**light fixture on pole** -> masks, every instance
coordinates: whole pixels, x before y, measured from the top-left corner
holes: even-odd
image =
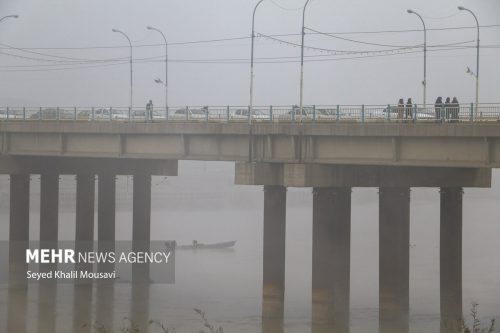
[[[161,30],[158,29],[150,26],[146,26],[148,30],[152,30],[157,32],[160,33],[164,40],[165,44],[165,82],[163,82],[158,78],[154,81],[157,83],[162,83],[165,87],[165,106],[167,117],[168,119],[168,45],[166,37]]]
[[[418,16],[421,21],[423,25],[424,35],[424,78],[422,82],[423,86],[423,100],[424,110],[426,110],[426,91],[427,81],[426,77],[427,67],[427,38],[426,36],[427,32],[425,23],[421,15],[414,11],[410,9],[406,11],[410,14],[414,14]]]
[[[130,48],[130,107],[130,112],[132,112],[133,104],[133,72],[132,61],[133,57],[132,50],[132,44],[130,39],[125,33],[121,31],[116,29],[112,29],[112,32],[119,33],[121,34],[128,40]]]
[[[20,16],[16,14],[14,15],[8,15],[1,18],[0,17],[0,22],[4,20],[4,19],[11,18],[16,18],[16,19]]]
[[[255,19],[256,11],[258,7],[264,0],[259,0],[257,4],[255,6],[253,11],[252,22],[251,43],[251,61],[250,82],[250,91],[249,112],[249,122],[250,124],[252,120],[253,110],[253,90],[254,68],[254,50],[255,28]]]
[[[301,62],[300,83],[300,114],[302,117],[303,113],[303,78],[304,58],[304,49],[305,29],[305,14],[306,8],[310,1],[311,0],[307,0],[303,8],[302,23],[302,31],[301,36],[302,34],[301,45]]]
[[[476,48],[477,53],[476,58],[476,72],[474,76],[476,77],[476,83],[475,110],[475,115],[477,116],[478,111],[479,95],[479,65],[480,55],[479,57],[480,51],[480,28],[478,20],[476,15],[470,10],[462,6],[458,6],[458,9],[462,11],[466,11],[470,13],[474,18],[476,22],[477,28],[477,44]]]

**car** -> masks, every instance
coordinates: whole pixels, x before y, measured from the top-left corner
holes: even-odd
[[[230,115],[231,119],[238,120],[248,120],[249,114],[249,109],[247,108],[240,108],[242,109],[237,109],[233,111]],[[269,110],[256,109],[252,109],[252,119],[255,120],[269,120]]]
[[[204,120],[207,118],[208,112],[208,107],[204,107],[202,108],[181,108],[177,109],[174,113],[169,115],[169,119],[179,120],[194,119],[200,120]]]
[[[110,108],[99,108],[94,110],[94,119],[97,120],[128,120],[128,111],[124,112]]]
[[[9,120],[20,119],[24,119],[24,111],[21,109],[11,109],[3,108],[1,109],[0,110],[0,120]]]
[[[40,110],[35,113],[31,114],[29,118],[31,119],[46,120],[71,120],[75,119],[75,112],[72,110],[67,110],[60,108],[46,108],[41,110]]]

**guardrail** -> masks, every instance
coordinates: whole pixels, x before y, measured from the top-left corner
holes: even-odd
[[[301,113],[299,106],[255,106],[250,114],[249,107],[239,106],[164,107],[157,107],[148,112],[145,108],[107,107],[0,107],[0,121],[91,121],[154,122],[177,121],[214,122],[284,122],[403,122],[411,123],[418,122],[471,122],[500,121],[500,103],[443,106],[441,107],[429,106],[425,107],[415,104],[411,106],[385,105],[330,105],[304,106]]]

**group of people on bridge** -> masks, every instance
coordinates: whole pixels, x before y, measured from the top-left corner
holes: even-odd
[[[436,100],[434,107],[435,107],[435,113],[436,119],[454,119],[459,120],[459,112],[460,106],[457,98],[454,96],[450,103],[450,97],[447,97],[444,103],[440,95]]]
[[[451,119],[458,120],[460,107],[457,97],[453,97],[453,100],[447,97],[444,103],[442,98],[440,95],[436,100],[434,105],[435,117],[436,120],[447,119]],[[397,113],[399,119],[413,119],[414,116],[418,116],[414,113],[419,109],[412,103],[412,98],[408,98],[406,104],[405,103],[403,98],[400,98],[398,102]],[[427,114],[427,110],[423,110],[423,114]]]

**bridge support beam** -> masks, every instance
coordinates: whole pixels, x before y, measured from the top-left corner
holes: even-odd
[[[151,206],[151,175],[147,174],[135,174],[133,180],[133,251],[149,251],[150,247]],[[149,294],[150,290],[149,285],[149,264],[134,264],[132,268],[132,297],[130,318],[137,325],[141,332],[148,332],[149,310]]]
[[[26,332],[27,308],[27,296],[28,288],[25,277],[27,266],[25,262],[25,249],[29,240],[29,212],[30,174],[18,174],[10,176],[10,202],[9,247],[9,279],[8,300],[7,323],[7,332]]]
[[[98,244],[99,252],[115,252],[115,220],[116,198],[116,175],[109,173],[102,173],[98,175]],[[97,293],[99,296],[97,299],[96,321],[102,324],[109,330],[113,331],[113,309],[114,287],[114,281],[98,281],[97,285]],[[99,272],[113,272],[115,264],[111,263],[99,263],[97,268]]]
[[[459,187],[450,187],[448,188],[441,188],[440,193],[440,299],[441,321],[441,332],[457,332],[461,329],[460,324],[460,320],[463,314],[462,311],[462,206],[463,190]]]
[[[263,252],[263,290],[262,313],[262,333],[283,332],[284,303],[285,281],[285,251],[286,229],[286,187],[268,185],[264,187],[264,199]]]
[[[342,333],[349,333],[350,259],[351,199],[351,187],[340,187],[336,188],[313,188],[313,238],[312,261],[312,333],[325,333],[329,332]]]
[[[58,232],[59,191],[59,175],[55,174],[41,174],[40,197],[40,243],[41,248],[57,248]],[[56,315],[55,311],[56,307],[57,286],[56,281],[51,279],[47,280],[42,279],[39,283],[38,294],[38,326],[37,328],[39,333],[54,332],[56,329]],[[57,264],[41,264],[40,271],[51,271],[57,269]]]
[[[380,187],[379,192],[379,305],[379,331],[385,333],[403,333],[409,331],[409,263],[410,189],[406,187]]]
[[[78,174],[76,178],[76,234],[75,236],[76,246],[75,250],[84,252],[91,251],[90,245],[94,238],[94,217],[95,209],[94,205],[95,199],[95,178],[94,174]],[[74,287],[74,293],[73,330],[78,333],[82,332],[90,333],[92,329],[91,311],[92,299],[92,283],[89,281],[78,281]],[[75,269],[91,270],[91,264],[82,264]]]

